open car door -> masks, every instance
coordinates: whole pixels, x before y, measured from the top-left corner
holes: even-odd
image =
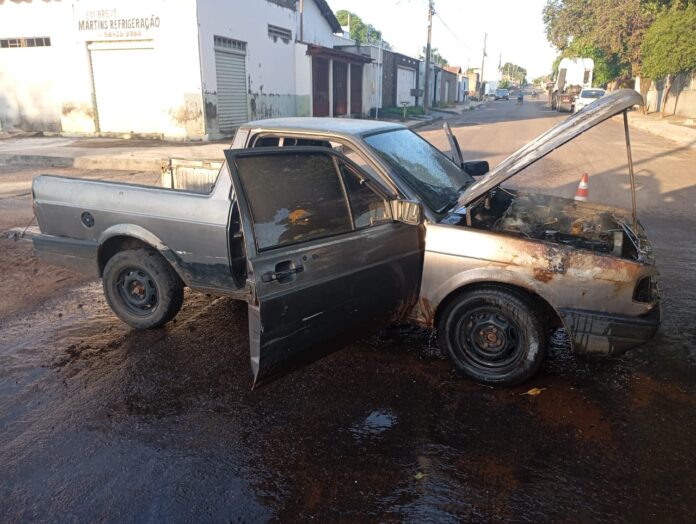
[[[420,286],[424,249],[424,231],[419,204],[391,199],[354,163],[330,148],[316,147],[225,150],[239,211],[247,258],[247,284],[252,291],[249,306],[250,353],[255,385],[326,354],[404,314],[416,302]]]

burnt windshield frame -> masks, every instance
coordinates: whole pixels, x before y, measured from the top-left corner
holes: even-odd
[[[418,196],[428,208],[440,215],[447,212],[457,200],[462,190],[474,182],[474,179],[464,171],[461,167],[456,165],[447,155],[432,144],[427,140],[406,127],[382,130],[361,134],[363,141],[376,156],[392,171],[398,176],[400,180]],[[407,131],[427,145],[429,149],[444,159],[447,163],[452,165],[461,176],[461,180],[453,184],[451,194],[444,202],[435,202],[427,198],[413,181],[424,183],[424,182],[400,165],[393,162],[389,155],[388,155],[371,144],[368,139],[372,137],[389,133],[403,132],[401,131]]]

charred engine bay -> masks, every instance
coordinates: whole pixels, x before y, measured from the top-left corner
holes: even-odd
[[[471,212],[471,224],[474,228],[490,230],[527,238],[572,246],[576,248],[633,260],[645,261],[648,254],[648,246],[634,235],[626,226],[624,218],[611,208],[554,196],[498,188],[474,206]],[[642,230],[637,233],[642,236]]]

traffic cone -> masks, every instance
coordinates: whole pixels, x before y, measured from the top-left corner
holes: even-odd
[[[582,177],[577,189],[574,199],[577,201],[587,201],[589,194],[589,179],[587,173],[583,173]]]

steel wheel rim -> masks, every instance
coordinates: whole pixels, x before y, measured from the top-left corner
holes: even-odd
[[[456,345],[460,350],[462,359],[468,364],[483,370],[497,372],[503,372],[515,367],[524,355],[524,335],[517,321],[497,308],[488,306],[479,306],[467,311],[460,319],[456,326]]]
[[[158,291],[156,283],[149,273],[143,269],[130,267],[121,271],[115,283],[116,290],[119,297],[129,313],[137,316],[144,317],[151,315],[155,310],[158,304]]]

